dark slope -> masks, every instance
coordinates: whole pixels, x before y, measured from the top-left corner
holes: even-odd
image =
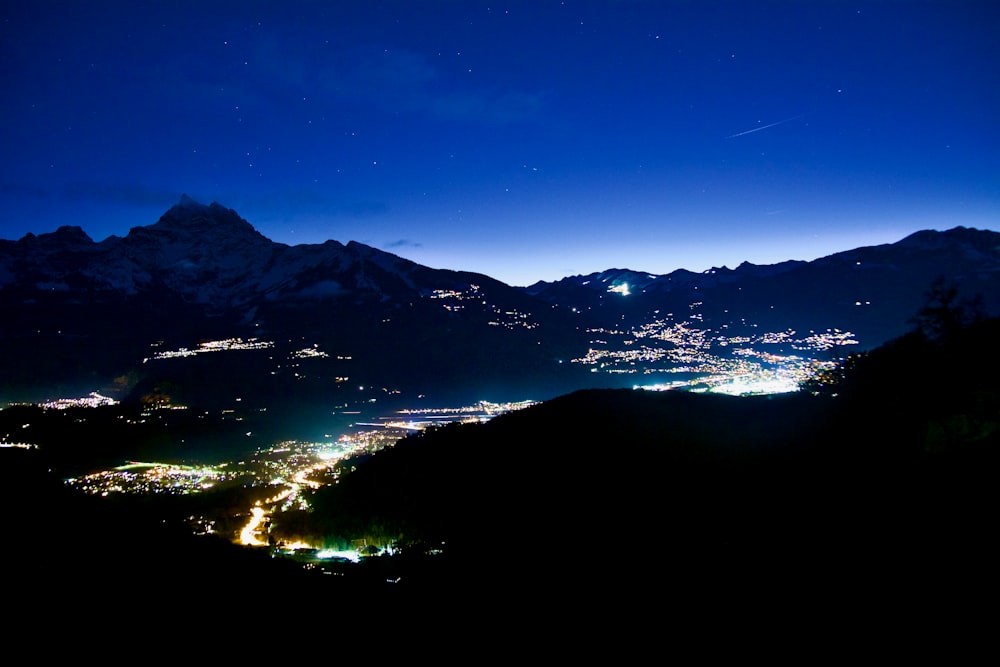
[[[582,391],[476,426],[451,426],[413,437],[365,462],[337,486],[322,490],[315,501],[331,529],[395,528],[409,538],[446,543],[455,583],[496,591],[543,587],[569,595],[643,590],[645,595],[694,594],[730,595],[765,586],[777,593],[823,597],[845,592],[909,595],[910,577],[918,577],[925,593],[982,576],[993,550],[984,530],[998,501],[994,481],[1000,444],[1000,400],[993,379],[1000,368],[1000,322],[994,320],[957,331],[950,339],[933,341],[915,333],[857,359],[830,395],[736,398],[678,393],[656,394],[626,391]]]
[[[0,570],[7,648],[25,646],[37,655],[93,647],[121,649],[134,641],[148,651],[150,637],[168,637],[185,642],[205,636],[227,647],[240,642],[247,624],[277,616],[280,622],[289,607],[303,616],[287,627],[279,623],[278,634],[302,629],[311,617],[321,619],[345,599],[362,600],[376,592],[383,603],[392,604],[394,591],[383,580],[373,582],[364,571],[350,577],[325,575],[290,561],[271,557],[267,549],[250,549],[233,544],[225,537],[195,536],[181,514],[184,506],[178,499],[121,499],[86,496],[67,487],[47,468],[48,458],[37,451],[0,450],[5,507]]]

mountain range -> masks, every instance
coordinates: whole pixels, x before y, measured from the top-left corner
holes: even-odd
[[[966,228],[919,232],[893,244],[850,250],[817,260],[655,275],[621,268],[518,289],[480,274],[431,269],[358,243],[287,246],[269,241],[231,209],[184,199],[153,225],[96,243],[77,227],[0,243],[0,363],[3,397],[14,401],[99,389],[133,404],[92,411],[13,406],[0,410],[2,442],[23,439],[36,447],[3,449],[11,505],[0,571],[26,583],[12,604],[35,604],[48,620],[54,609],[120,632],[121,622],[149,624],[132,602],[137,582],[158,581],[149,596],[190,627],[192,590],[209,624],[226,614],[244,619],[248,597],[266,610],[301,589],[323,601],[386,599],[387,588],[412,593],[421,617],[440,622],[426,605],[440,599],[466,616],[470,597],[510,614],[496,599],[522,604],[548,632],[555,603],[604,627],[610,617],[633,633],[636,619],[662,630],[658,608],[705,620],[715,632],[721,611],[732,611],[739,628],[756,619],[771,633],[791,621],[808,627],[830,609],[883,630],[887,610],[937,620],[968,604],[969,591],[982,591],[997,558],[987,531],[995,501],[998,418],[996,339],[1000,322],[1000,233]],[[275,514],[268,534],[290,540],[300,533],[354,537],[380,534],[399,538],[400,554],[369,559],[342,579],[178,531],[166,518],[191,517],[202,500],[186,496],[124,498],[80,497],[56,476],[179,449],[178,440],[200,438],[217,448],[223,438],[278,443],[277,429],[257,437],[261,411],[291,423],[312,412],[358,414],[363,406],[476,397],[488,392],[541,399],[537,405],[480,423],[431,428],[350,462],[350,472],[311,493],[312,511]],[[744,397],[622,390],[658,367],[741,368],[752,358],[842,357],[864,349],[816,391]],[[977,322],[939,339],[924,335],[956,315]],[[232,487],[210,500],[246,512],[245,488]],[[196,406],[204,410],[146,411],[137,407]],[[108,595],[106,609],[92,610],[95,594]],[[851,343],[807,346],[810,339]]]
[[[912,328],[911,320],[938,279],[986,316],[1000,314],[1000,232],[959,227],[943,232],[921,231],[892,244],[849,250],[816,260],[715,268],[698,274],[682,269],[660,276],[621,268],[518,288],[477,273],[434,269],[356,242],[288,246],[268,239],[234,211],[216,203],[204,205],[185,196],[153,225],[132,228],[127,235],[95,242],[78,226],[64,226],[53,232],[0,241],[1,365],[4,369],[0,400],[31,400],[64,393],[98,390],[124,396],[171,395],[174,401],[216,403],[241,397],[262,404],[285,400],[325,405],[398,396],[448,398],[491,393],[499,398],[547,398],[582,387],[631,385],[638,374],[669,370],[662,354],[652,363],[642,357],[625,362],[610,347],[636,349],[644,332],[656,328],[660,349],[678,345],[663,331],[698,329],[701,349],[733,349],[733,342],[771,331],[793,341],[818,332],[846,332],[857,349],[870,349]],[[587,362],[598,342],[606,344],[615,364]],[[823,356],[814,349],[799,354]]]

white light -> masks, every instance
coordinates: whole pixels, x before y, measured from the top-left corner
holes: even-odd
[[[316,555],[316,557],[321,559],[342,558],[356,563],[360,561],[360,554],[354,550],[339,550],[326,549],[319,551]]]

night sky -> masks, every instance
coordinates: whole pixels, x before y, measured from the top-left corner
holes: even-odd
[[[356,240],[430,266],[481,272],[517,286],[616,267],[655,272],[814,258],[855,247],[897,241],[913,231],[965,226],[1000,230],[1000,2],[744,1],[376,1],[283,2],[0,0],[0,148],[0,238],[10,239],[78,224],[96,241],[154,222],[184,194],[233,208],[267,237],[286,244]]]

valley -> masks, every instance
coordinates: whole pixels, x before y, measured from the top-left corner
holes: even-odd
[[[67,486],[81,493],[104,498],[117,497],[126,502],[152,496],[168,497],[203,496],[208,498],[201,506],[199,513],[182,518],[192,534],[219,537],[247,547],[267,547],[273,554],[302,559],[303,554],[315,554],[308,562],[315,567],[327,558],[357,562],[362,555],[357,544],[330,536],[327,542],[310,544],[300,540],[289,541],[270,534],[272,526],[281,526],[283,513],[308,512],[310,491],[339,482],[341,475],[349,472],[357,461],[393,445],[408,434],[427,428],[452,423],[482,423],[497,415],[531,406],[532,401],[498,404],[481,401],[473,405],[436,409],[404,409],[373,422],[354,424],[351,431],[324,442],[283,441],[249,453],[236,461],[214,462],[204,461],[199,464],[130,461],[119,466],[64,480]],[[393,551],[394,543],[366,545],[365,556]],[[232,514],[234,494],[245,497],[245,510]],[[223,492],[226,503],[212,505],[211,491]]]

